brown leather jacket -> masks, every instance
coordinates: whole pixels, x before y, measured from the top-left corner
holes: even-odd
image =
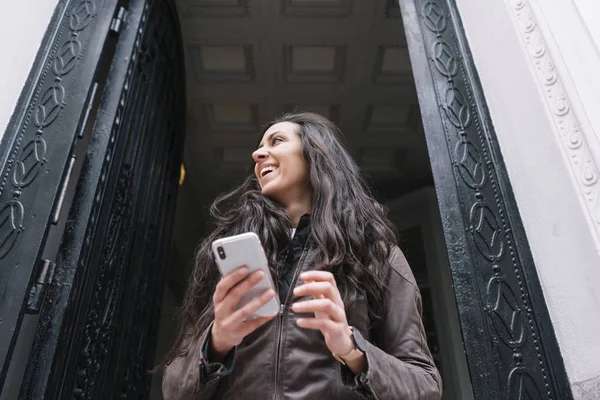
[[[354,306],[346,311],[349,324],[359,330],[368,342],[366,356],[368,365],[366,373],[355,376],[334,358],[328,349],[320,332],[298,327],[289,304],[293,297],[289,295],[279,316],[245,338],[241,345],[230,354],[231,371],[221,363],[211,363],[203,357],[202,345],[206,343],[210,328],[198,339],[189,338],[184,344],[183,355],[167,366],[163,378],[163,395],[166,400],[186,400],[241,399],[245,400],[294,399],[342,399],[346,400],[372,398],[384,400],[441,399],[442,383],[427,346],[425,333],[421,319],[421,297],[411,270],[402,252],[396,247],[391,256],[388,283],[389,293],[386,318],[370,329],[365,297],[358,299]],[[303,262],[304,257],[300,260],[296,275],[310,267]]]

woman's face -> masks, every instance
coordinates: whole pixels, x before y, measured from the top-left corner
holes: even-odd
[[[298,197],[305,197],[308,191],[309,167],[303,157],[303,147],[300,137],[296,132],[298,127],[295,123],[287,122],[282,122],[273,125],[266,131],[257,149],[252,155],[256,164],[254,171],[262,190],[263,194],[287,205]]]

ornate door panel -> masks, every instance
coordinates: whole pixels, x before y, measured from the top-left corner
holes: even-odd
[[[567,399],[572,397],[531,255],[482,92],[468,49],[454,0],[400,1],[427,139],[452,273],[466,351],[475,397],[479,399]]]
[[[46,241],[66,213],[64,199],[74,165],[72,157],[78,144],[86,98],[94,79],[94,72],[105,44],[116,1],[63,1],[59,2],[42,45],[29,78],[0,145],[0,366],[0,387],[4,387],[26,311],[36,312],[45,291],[45,282],[51,274],[53,263],[44,262]],[[97,13],[100,8],[111,11],[105,14]],[[80,59],[85,52],[88,56]]]
[[[182,46],[176,13],[170,1],[158,0],[105,1],[101,0],[70,0],[59,4],[60,14],[53,20],[55,33],[48,38],[50,49],[40,69],[41,95],[32,99],[26,127],[31,130],[30,138],[15,153],[4,179],[0,215],[0,256],[15,266],[38,265],[44,276],[31,272],[23,282],[29,296],[20,308],[39,315],[39,321],[20,387],[19,399],[87,399],[146,398],[149,392],[155,345],[164,285],[183,143],[185,112],[185,88]],[[26,237],[46,226],[51,231],[54,206],[28,216],[29,207],[23,202],[32,196],[62,201],[65,223],[52,258],[42,231],[36,243],[25,243]],[[33,218],[45,218],[45,222],[29,229],[28,223]],[[16,362],[9,347],[4,356],[8,365]],[[60,179],[65,177],[68,184],[61,186]],[[37,252],[26,249],[35,246],[41,250]]]

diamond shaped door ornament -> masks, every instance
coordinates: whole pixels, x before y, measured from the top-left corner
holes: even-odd
[[[492,320],[492,324],[499,337],[505,345],[512,349],[517,348],[522,346],[524,342],[526,321],[518,297],[502,276],[493,276],[488,284],[487,292],[488,304],[488,312]]]

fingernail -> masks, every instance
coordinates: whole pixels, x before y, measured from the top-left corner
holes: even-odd
[[[239,270],[239,274],[242,275],[246,275],[248,273],[248,269],[247,267],[243,267]]]

